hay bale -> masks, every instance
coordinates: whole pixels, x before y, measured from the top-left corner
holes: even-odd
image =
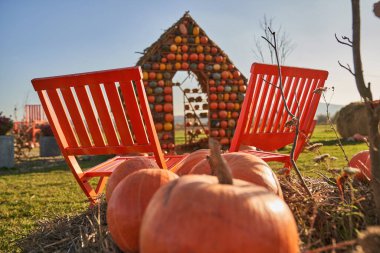
[[[337,130],[341,136],[341,137],[346,138],[351,137],[355,134],[358,133],[364,136],[368,136],[368,124],[366,108],[364,103],[360,102],[354,102],[345,106],[339,111],[337,112],[336,121]]]

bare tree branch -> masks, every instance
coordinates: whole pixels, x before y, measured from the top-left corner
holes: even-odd
[[[264,63],[266,62],[272,64],[276,64],[275,53],[273,47],[273,40],[272,31],[276,31],[277,37],[278,37],[277,42],[277,49],[278,51],[280,64],[284,64],[286,59],[295,48],[294,43],[289,39],[287,35],[283,30],[281,26],[277,29],[274,28],[274,19],[272,18],[268,19],[265,15],[263,19],[260,23],[260,28],[264,31],[264,35],[260,37],[264,38],[265,36],[265,40],[270,43],[266,44],[268,50],[263,50],[266,48],[260,44],[256,39],[255,42],[255,47],[256,47],[254,51],[255,57]],[[270,28],[268,31],[268,27]]]
[[[267,80],[262,77],[262,80],[266,83],[276,88],[277,89],[281,88],[280,87],[274,84]]]
[[[344,66],[344,65],[339,62],[341,61],[338,61],[338,64],[343,68],[350,72],[354,77],[355,75],[355,74],[352,70],[349,64],[346,65],[348,66]]]
[[[275,45],[273,43],[263,36],[261,36],[270,46],[275,47]]]
[[[256,58],[259,58],[262,63],[266,62],[265,61],[265,59],[262,48],[259,38],[256,38],[255,36],[255,46],[256,50],[254,49],[252,50]]]
[[[342,36],[342,39],[346,40],[350,43],[352,44],[352,40],[349,38],[345,36]]]
[[[292,113],[287,103],[287,100],[285,96],[282,81],[282,74],[278,51],[276,39],[276,33],[271,30],[269,26],[268,29],[271,34],[273,38],[273,43],[272,43],[267,39],[263,37],[268,43],[269,45],[273,47],[274,52],[276,59],[278,69],[279,81],[279,87],[284,105],[285,109],[290,117],[291,117],[291,121],[287,124],[294,126],[295,128],[295,136],[294,136],[292,148],[290,153],[290,157],[291,163],[296,172],[296,173],[309,196],[312,197],[312,193],[311,192],[307,186],[294,159],[294,154],[298,139],[300,131],[299,126],[299,119],[296,115]]]
[[[363,74],[363,69],[361,57],[360,42],[361,31],[360,8],[360,0],[351,0],[352,12],[352,43],[349,39],[342,38],[352,44],[353,61],[354,71],[352,71],[350,67],[345,67],[351,74],[355,73],[355,78],[356,86],[360,95],[364,100],[367,110],[368,122],[367,120],[368,125],[369,147],[371,163],[371,187],[373,191],[374,200],[376,204],[376,213],[380,218],[380,133],[379,131],[380,115],[373,110],[372,111],[373,103],[373,96],[370,88],[370,84],[366,85]],[[374,5],[374,9],[377,6],[378,13],[380,17],[380,1]],[[341,41],[337,40],[340,44]],[[339,62],[339,65],[343,66]]]
[[[344,36],[342,36],[342,39],[347,41],[349,42],[345,42],[341,40],[337,37],[336,33],[335,32],[335,37],[337,41],[341,44],[346,45],[350,47],[354,46],[353,45],[352,42],[348,37]]]

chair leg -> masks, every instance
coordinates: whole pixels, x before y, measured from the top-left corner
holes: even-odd
[[[87,197],[91,204],[96,204],[98,201],[98,195],[96,191],[93,188],[88,181],[90,179],[86,178],[84,179],[80,179],[78,182],[83,191]]]
[[[282,170],[282,174],[286,176],[289,176],[290,174],[291,168],[292,170],[292,165],[290,161],[289,162],[285,162],[284,164],[284,168]]]
[[[103,191],[107,181],[108,177],[106,177],[102,176],[101,178],[100,176],[97,186],[96,191],[95,191],[97,195],[100,195]]]
[[[90,177],[85,176],[78,163],[75,157],[76,156],[65,156],[65,159],[69,166],[76,180],[83,191],[92,205],[94,205],[98,202],[99,198],[98,200],[99,193],[101,193],[104,188],[106,181],[107,178],[101,177],[100,178],[97,186],[95,191],[93,187],[92,187],[90,183],[89,184]]]

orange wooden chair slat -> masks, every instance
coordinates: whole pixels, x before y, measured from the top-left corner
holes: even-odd
[[[314,128],[316,123],[314,118],[321,95],[320,92],[314,92],[318,89],[323,87],[328,76],[328,71],[285,66],[281,67],[282,94],[279,87],[280,83],[279,66],[255,63],[251,67],[251,74],[245,97],[235,132],[230,147],[229,152],[238,152],[241,145],[252,146],[258,147],[254,150],[245,151],[261,157],[264,161],[275,161],[283,163],[285,167],[291,168],[290,155],[286,154],[281,154],[274,151],[294,142],[295,128],[286,123],[291,120],[291,116],[287,112],[285,106],[284,98],[289,109],[299,120],[299,128],[300,132],[295,150],[294,159],[297,159]]]
[[[147,100],[142,80],[142,73],[140,67],[125,68],[51,77],[33,79],[32,83],[38,94],[59,146],[65,159],[78,183],[92,204],[96,202],[105,185],[107,179],[118,165],[127,159],[131,159],[134,156],[128,156],[129,153],[150,153],[149,159],[154,159],[161,168],[166,169],[172,167],[185,157],[180,155],[164,156],[160,146]],[[103,155],[111,154],[116,156],[104,162],[84,171],[78,164],[76,156],[81,155]],[[89,180],[95,177],[99,178],[96,188],[91,187]]]

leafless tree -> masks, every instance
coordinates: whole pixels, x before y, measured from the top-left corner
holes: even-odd
[[[372,176],[371,181],[371,185],[376,205],[376,212],[379,218],[380,216],[380,128],[380,106],[376,106],[373,100],[370,83],[366,84],[364,80],[360,46],[360,35],[361,31],[360,26],[360,0],[351,0],[352,8],[352,39],[345,36],[339,38],[336,36],[337,41],[352,48],[353,58],[353,70],[349,64],[344,65],[339,62],[339,65],[349,71],[355,78],[357,88],[360,95],[363,99],[365,104],[368,117],[369,137],[371,164],[371,172]],[[376,13],[375,9],[376,7],[375,3],[374,8],[375,15]]]
[[[276,33],[277,39],[277,48],[278,52],[279,62],[282,66],[284,64],[286,59],[291,53],[294,49],[295,45],[288,36],[286,32],[282,30],[281,25],[277,30],[274,26],[274,19],[272,18],[268,19],[264,14],[263,20],[260,23],[260,29],[264,32],[264,36],[255,37],[255,47],[253,51],[256,58],[263,63],[267,63],[276,64],[276,58],[274,50],[267,42],[263,47],[262,42],[262,37],[274,44],[273,37],[271,31]]]

